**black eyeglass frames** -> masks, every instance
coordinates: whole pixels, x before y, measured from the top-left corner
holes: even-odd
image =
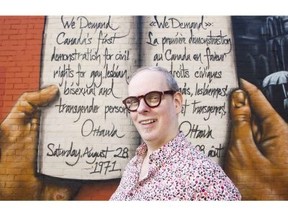
[[[169,90],[165,91],[152,91],[147,93],[147,94],[139,96],[132,96],[128,97],[122,101],[125,106],[130,112],[134,112],[137,111],[138,108],[140,103],[141,98],[143,98],[145,102],[150,108],[154,108],[159,106],[161,103],[162,97],[164,94],[168,94],[172,95],[175,94],[176,91],[172,90]]]

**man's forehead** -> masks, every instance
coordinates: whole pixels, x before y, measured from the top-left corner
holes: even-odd
[[[165,90],[160,88],[162,88],[166,86],[166,80],[164,76],[161,72],[157,71],[144,70],[137,73],[131,80],[128,86],[128,89],[129,93],[141,91],[139,92],[148,92],[154,90]]]
[[[164,76],[162,72],[153,70],[142,70],[144,71],[140,71],[135,74],[130,81],[130,83],[134,80],[140,81],[144,80],[143,81],[148,79],[152,79],[153,81],[153,78],[161,78],[161,81],[164,77]]]

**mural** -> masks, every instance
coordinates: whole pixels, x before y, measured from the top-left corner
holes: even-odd
[[[129,77],[140,65],[164,65],[179,82],[181,91],[187,99],[182,110],[180,128],[198,149],[221,165],[227,174],[238,188],[244,200],[288,200],[288,156],[287,140],[288,132],[288,92],[287,51],[288,18],[284,16],[198,17],[128,17],[87,17],[83,16],[35,17],[2,16],[0,20],[0,103],[1,107],[0,148],[0,200],[108,200],[119,184],[121,174],[128,160],[132,157],[140,139],[129,119],[129,114],[121,104],[121,98],[125,97]],[[77,147],[78,143],[87,143],[84,147]],[[105,143],[96,148],[93,143]],[[128,134],[127,141],[122,138]],[[46,150],[42,142],[47,144]],[[77,136],[80,130],[82,136]]]

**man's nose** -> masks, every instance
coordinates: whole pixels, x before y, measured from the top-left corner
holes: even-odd
[[[144,99],[145,98],[141,98],[139,102],[139,106],[137,110],[137,112],[141,113],[146,112],[150,110],[150,108],[146,103]]]

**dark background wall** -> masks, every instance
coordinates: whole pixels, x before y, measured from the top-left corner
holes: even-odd
[[[238,75],[243,78],[257,85],[264,93],[274,107],[285,120],[288,121],[288,103],[287,105],[288,78],[288,16],[233,16],[232,21],[235,43],[236,62]],[[270,79],[270,85],[264,88],[263,85],[263,80],[269,75],[274,76],[275,79],[278,75],[278,84],[274,84]],[[280,71],[284,71],[286,72],[276,74],[275,73]]]

